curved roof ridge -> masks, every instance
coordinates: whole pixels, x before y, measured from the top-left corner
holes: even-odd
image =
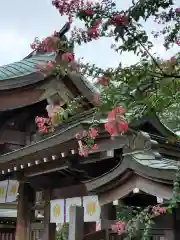
[[[39,64],[46,64],[47,61],[51,61],[55,60],[56,56],[56,54],[54,53],[46,53],[42,54],[32,55],[31,57],[22,59],[23,60],[19,61],[9,64],[1,66],[0,67],[0,82],[3,81],[8,80],[12,80],[16,78],[28,75],[36,72],[37,71],[36,66]]]
[[[171,135],[178,135],[174,132],[163,122],[161,120],[157,115],[156,113],[156,117],[157,119],[162,125],[163,126],[171,133],[173,134]]]

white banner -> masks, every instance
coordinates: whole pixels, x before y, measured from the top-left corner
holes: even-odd
[[[16,201],[19,187],[19,182],[14,180],[9,180],[8,185],[6,200],[6,202],[11,202]]]
[[[70,207],[73,206],[81,206],[82,205],[81,198],[82,197],[77,197],[73,198],[67,198],[66,201],[66,222],[69,222],[69,215]]]
[[[53,223],[64,223],[64,218],[65,214],[64,207],[64,199],[60,199],[56,200],[51,200],[50,205],[50,222]]]
[[[0,181],[0,203],[5,203],[6,202],[6,198],[8,185],[8,180],[4,180],[6,181]]]
[[[98,199],[98,196],[86,196],[84,197],[83,198],[84,215],[84,222],[96,222],[100,220],[100,207]]]

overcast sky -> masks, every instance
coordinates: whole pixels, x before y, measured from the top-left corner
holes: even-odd
[[[41,38],[52,34],[56,30],[58,31],[66,22],[66,17],[61,17],[57,10],[53,7],[50,0],[1,0],[0,7],[0,65],[8,64],[15,61],[19,61],[31,52],[30,45],[33,42],[35,35]],[[132,53],[121,55],[121,56],[110,49],[110,45],[113,43],[111,39],[103,39],[98,41],[94,41],[90,43],[77,48],[75,52],[77,57],[83,57],[86,61],[97,64],[101,67],[111,67],[116,66],[120,60],[125,66],[137,62],[137,57]],[[177,49],[176,47],[167,52],[164,50],[162,41],[157,41],[155,47],[155,49],[160,56],[167,59],[176,53]],[[149,33],[157,26],[152,21],[148,21],[145,26]],[[124,9],[130,6],[132,0],[121,1],[117,0],[121,3],[120,7]],[[176,0],[177,3],[180,0]]]

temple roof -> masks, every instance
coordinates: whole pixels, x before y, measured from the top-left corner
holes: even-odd
[[[37,71],[37,66],[38,64],[43,65],[47,63],[47,61],[51,61],[55,59],[55,54],[51,54],[48,53],[40,55],[35,55],[29,58],[26,58],[18,62],[2,66],[0,66],[0,81],[11,79],[24,76],[32,73]]]
[[[139,154],[134,154],[132,157],[132,159],[144,166],[150,167],[151,168],[160,169],[177,170],[178,168],[178,161],[172,159],[164,158],[158,159],[154,159],[154,157],[149,154],[143,153],[137,153]]]
[[[56,56],[54,53],[44,53],[46,54],[31,55],[28,57],[18,62],[2,66],[0,66],[0,90],[15,88],[32,84],[38,81],[43,79],[45,77],[41,74],[37,73],[37,65],[45,65],[48,61],[52,61],[55,60]]]

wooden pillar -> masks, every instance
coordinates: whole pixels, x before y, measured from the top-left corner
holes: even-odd
[[[179,240],[180,238],[180,226],[179,228],[180,224],[180,208],[175,208],[173,211],[174,228],[173,230],[174,234],[172,240]]]
[[[30,238],[30,231],[31,215],[31,211],[32,203],[29,202],[29,194],[33,193],[31,192],[28,184],[27,183],[23,183],[21,182],[19,186],[18,206],[17,209],[17,218],[16,231],[16,235],[15,239],[18,240],[29,240]]]
[[[70,214],[69,227],[69,231],[68,240],[82,240],[84,235],[84,208],[82,207],[77,206],[73,206],[71,207],[70,208]]]
[[[41,239],[46,240],[56,240],[56,224],[54,223],[50,223],[50,206],[51,192],[49,188],[48,190],[44,190],[44,198],[45,202],[44,215],[44,229],[42,233]]]
[[[113,205],[113,203],[109,203],[107,204],[106,204],[102,206],[101,207],[101,229],[105,229],[109,226],[111,221],[114,220],[116,220],[116,206]]]
[[[164,231],[165,235],[165,240],[174,240],[174,235],[173,230],[166,230]]]

